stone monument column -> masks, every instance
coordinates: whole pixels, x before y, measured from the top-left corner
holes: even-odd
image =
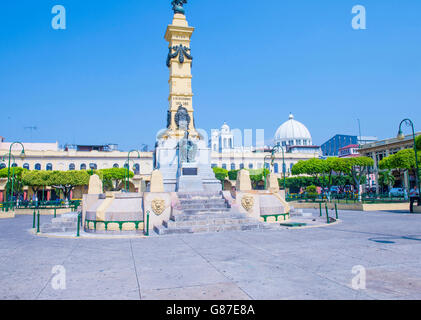
[[[172,24],[168,26],[165,35],[165,39],[169,45],[169,51],[167,61],[167,65],[170,74],[169,81],[169,104],[166,137],[180,139],[184,136],[184,131],[180,130],[178,120],[176,115],[180,108],[184,108],[187,112],[190,118],[188,126],[189,133],[191,138],[198,137],[194,124],[193,92],[192,91],[192,73],[191,73],[193,58],[190,47],[191,38],[195,28],[189,26],[184,13],[183,2],[178,3],[173,4],[174,15]]]

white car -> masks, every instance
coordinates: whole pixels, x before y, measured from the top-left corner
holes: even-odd
[[[403,188],[392,188],[389,193],[390,193],[391,198],[392,197],[403,197],[405,196],[405,192]]]

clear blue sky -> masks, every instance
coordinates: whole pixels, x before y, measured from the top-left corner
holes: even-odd
[[[396,135],[399,121],[405,117],[411,117],[421,132],[421,1],[411,0],[301,0],[271,0],[261,1],[241,0],[215,1],[189,0],[186,10],[189,23],[196,28],[192,41],[194,102],[196,125],[207,130],[219,128],[225,120],[234,128],[265,129],[266,140],[271,138],[280,124],[287,120],[290,111],[310,129],[315,143],[320,144],[335,134],[358,134],[357,118],[361,118],[362,134],[387,138]],[[34,141],[69,143],[118,143],[122,149],[154,144],[156,132],[166,125],[166,113],[168,106],[168,71],[165,62],[168,51],[164,33],[172,18],[171,0],[53,0],[2,0],[0,6],[0,77],[1,135],[8,140],[30,141],[30,132],[23,127],[38,126],[32,137]],[[51,9],[58,3],[67,8],[67,30],[58,31],[51,29]],[[358,4],[366,5],[367,13],[367,30],[356,31],[351,28],[352,7]]]

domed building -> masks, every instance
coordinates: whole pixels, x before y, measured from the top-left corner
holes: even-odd
[[[264,134],[263,130],[250,131],[252,130],[231,129],[226,122],[220,128],[212,130],[212,135],[209,141],[209,145],[212,151],[212,167],[221,167],[228,170],[249,169],[259,169],[270,166],[270,159],[272,155],[272,147],[266,145],[256,146],[250,146],[252,140],[264,142]],[[283,146],[284,154],[279,149],[275,156],[272,169],[281,178],[284,166],[286,175],[290,175],[292,166],[300,160],[307,160],[313,158],[319,158],[321,155],[320,147],[313,145],[312,137],[310,132],[305,125],[294,119],[294,115],[290,114],[289,119],[278,128],[273,141],[275,145]]]
[[[306,126],[300,122],[295,120],[292,114],[290,113],[289,120],[283,123],[278,129],[275,134],[274,143],[285,147],[288,146],[308,146],[312,145],[312,138],[310,133]]]
[[[296,153],[300,152],[305,153],[320,153],[320,146],[313,146],[312,138],[311,134],[307,127],[299,121],[295,120],[293,114],[289,114],[289,120],[283,123],[277,130],[275,134],[274,141],[275,145],[279,145],[283,147],[286,152]]]

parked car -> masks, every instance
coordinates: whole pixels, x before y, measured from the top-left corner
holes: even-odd
[[[339,194],[340,192],[340,188],[337,186],[332,186],[330,189],[330,193],[335,194]]]
[[[391,197],[403,197],[405,196],[405,192],[403,188],[392,188],[389,193]]]

